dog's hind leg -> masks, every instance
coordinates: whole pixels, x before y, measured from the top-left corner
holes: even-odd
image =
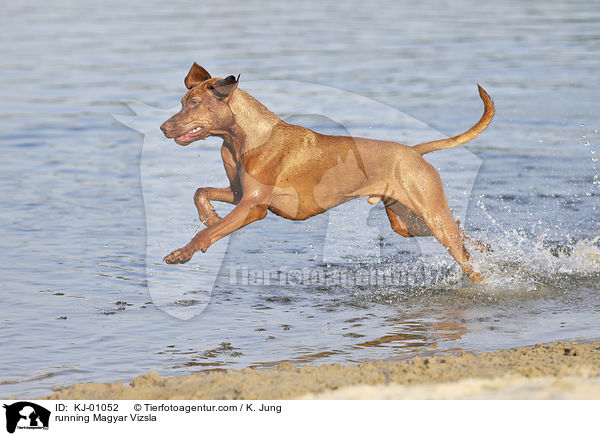
[[[428,227],[433,235],[450,253],[473,282],[479,282],[483,280],[482,276],[473,270],[470,260],[469,254],[463,242],[463,236],[448,206],[439,176],[437,172],[431,177],[423,177],[417,189],[421,190],[421,194],[426,191],[427,195],[419,195],[421,201],[412,203],[414,211]]]
[[[406,207],[397,201],[389,198],[384,198],[384,203],[386,207],[386,212],[389,219],[392,230],[397,233],[405,237],[426,236],[433,236],[432,232],[424,221],[418,216],[412,212]],[[468,236],[460,225],[460,221],[456,219],[456,223],[459,228],[460,233],[463,239],[467,241],[477,250],[483,253],[492,251],[491,246],[479,240],[475,240]]]
[[[433,234],[427,225],[423,221],[421,218],[412,212],[405,206],[399,202],[386,196],[383,200],[388,218],[393,231],[405,237],[424,236],[433,236]]]
[[[211,203],[211,200],[225,202],[233,204],[238,204],[240,200],[241,196],[234,193],[230,187],[226,188],[216,188],[206,187],[204,188],[198,188],[194,195],[194,202],[198,211],[200,221],[207,226],[217,223],[221,220]]]
[[[463,243],[463,236],[448,206],[440,176],[432,166],[428,164],[421,167],[418,175],[404,179],[402,184],[398,183],[391,192],[396,192],[398,196],[387,194],[388,198],[398,200],[385,205],[393,229],[401,234],[411,236],[422,236],[433,235],[450,253],[473,282],[483,281],[483,276],[473,270],[468,252]]]
[[[474,282],[480,282],[483,278],[480,274],[475,272],[471,266],[469,253],[463,243],[463,237],[447,205],[438,205],[422,212],[422,218],[431,230],[433,234],[440,243],[446,247],[468,276]]]

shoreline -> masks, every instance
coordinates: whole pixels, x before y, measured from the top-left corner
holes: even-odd
[[[329,365],[297,367],[290,362],[283,362],[274,369],[258,370],[249,368],[180,376],[160,377],[156,371],[135,377],[130,383],[84,383],[59,388],[52,394],[41,399],[135,399],[262,400],[305,399],[461,399],[502,398],[506,399],[549,398],[600,398],[600,340],[589,343],[559,342],[476,354],[463,352],[459,355],[443,355],[396,361],[375,361],[352,365],[333,364]]]

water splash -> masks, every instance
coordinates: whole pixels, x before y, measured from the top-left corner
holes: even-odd
[[[600,248],[598,244],[600,236],[589,239],[583,239],[565,243],[549,240],[543,235],[528,235],[522,231],[510,231],[492,241],[494,251],[486,254],[477,254],[473,256],[476,266],[486,278],[482,286],[488,289],[507,290],[539,290],[547,287],[560,288],[571,287],[576,284],[578,279],[586,279],[600,274]]]

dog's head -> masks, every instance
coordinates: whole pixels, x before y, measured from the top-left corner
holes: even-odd
[[[167,138],[173,138],[178,145],[188,145],[197,140],[204,139],[212,135],[224,134],[233,123],[233,114],[228,103],[238,84],[239,77],[229,76],[223,79],[214,78],[203,68],[196,63],[194,63],[184,81],[185,85],[189,90],[181,100],[182,109],[162,124],[160,128]]]

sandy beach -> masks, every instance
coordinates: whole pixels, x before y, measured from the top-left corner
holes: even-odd
[[[479,354],[441,355],[433,357],[399,361],[382,361],[366,362],[355,366],[331,365],[297,367],[288,362],[282,362],[276,369],[260,370],[249,368],[174,377],[161,377],[155,372],[138,376],[126,385],[120,382],[103,384],[89,383],[60,388],[44,399],[600,399],[600,341],[584,344],[559,342]]]

